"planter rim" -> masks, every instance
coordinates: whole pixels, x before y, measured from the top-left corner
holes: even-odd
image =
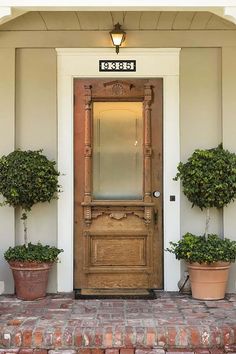
[[[199,269],[226,269],[230,267],[231,263],[232,262],[225,262],[217,261],[219,262],[205,263],[201,263],[195,262],[191,263],[187,263],[188,268]]]
[[[52,266],[54,262],[38,262],[32,261],[34,262],[26,261],[9,261],[8,264],[9,264],[11,269],[15,270],[30,271],[37,271],[41,270],[50,269]]]

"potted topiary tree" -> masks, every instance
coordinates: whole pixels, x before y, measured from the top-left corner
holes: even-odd
[[[193,206],[198,206],[201,210],[206,209],[206,222],[204,235],[199,236],[189,233],[185,234],[181,240],[176,243],[170,241],[170,246],[167,250],[175,254],[177,259],[183,259],[187,262],[192,290],[193,297],[198,299],[213,300],[224,298],[227,282],[230,263],[235,261],[236,253],[236,242],[226,238],[222,238],[217,235],[209,234],[210,208],[223,208],[236,198],[236,155],[224,149],[223,150],[222,144],[215,148],[206,150],[195,150],[186,163],[180,162],[178,166],[178,172],[174,180],[180,179],[182,183],[184,193]]]
[[[34,300],[46,296],[46,291],[49,271],[52,265],[58,258],[59,253],[63,250],[48,245],[34,244],[28,241],[28,233],[27,222],[28,214],[35,203],[44,202],[48,202],[57,197],[57,192],[59,192],[58,178],[59,174],[55,167],[55,161],[50,161],[42,154],[42,150],[34,151],[26,151],[16,150],[8,155],[0,158],[0,192],[4,199],[2,205],[8,205],[16,208],[20,207],[22,211],[21,219],[23,223],[24,231],[24,244],[9,248],[3,255],[11,267],[15,283],[16,294],[18,298],[25,300]]]

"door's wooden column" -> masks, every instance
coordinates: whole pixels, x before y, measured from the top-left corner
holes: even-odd
[[[152,169],[151,162],[152,153],[151,136],[151,113],[152,93],[152,89],[150,85],[145,85],[144,88],[144,202],[152,202],[152,194],[151,167]],[[145,207],[145,217],[146,223],[150,223],[152,218],[152,207]]]
[[[85,191],[84,196],[84,202],[85,204],[89,204],[91,201],[91,183],[92,167],[91,163],[92,157],[92,140],[91,131],[92,119],[91,108],[92,94],[91,89],[93,88],[89,85],[85,85],[85,142],[84,146],[85,166],[84,165],[85,170],[84,191]],[[84,221],[88,226],[91,222],[91,207],[90,205],[85,205],[84,208]]]

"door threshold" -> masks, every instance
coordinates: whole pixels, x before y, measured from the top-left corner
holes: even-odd
[[[113,289],[108,288],[104,289],[99,289],[89,288],[87,289],[75,289],[75,299],[148,299],[156,299],[156,295],[153,289],[129,289],[125,288]]]

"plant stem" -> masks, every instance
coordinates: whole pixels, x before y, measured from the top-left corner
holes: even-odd
[[[28,243],[27,228],[27,212],[24,210],[22,214],[22,215],[21,219],[23,220],[24,236],[24,243],[27,248],[28,248]]]
[[[206,240],[208,237],[209,231],[210,215],[210,210],[208,207],[206,210],[206,220],[205,235]]]

